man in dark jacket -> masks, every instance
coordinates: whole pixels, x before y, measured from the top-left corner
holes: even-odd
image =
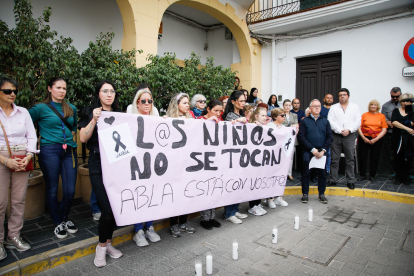
[[[302,183],[302,194],[303,192],[302,203],[308,203],[309,185],[309,173],[310,175],[309,165],[311,158],[314,157],[318,159],[323,157],[331,145],[333,140],[331,127],[327,118],[320,116],[321,104],[319,100],[316,99],[311,101],[310,106],[310,115],[302,120],[299,130],[298,137],[299,142],[303,148],[303,160]],[[316,169],[318,173],[318,182],[319,200],[326,205],[327,200],[324,194],[326,187],[326,169]]]

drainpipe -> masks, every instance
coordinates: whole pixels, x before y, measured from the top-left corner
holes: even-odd
[[[274,38],[272,41],[272,55],[271,64],[272,68],[271,73],[271,94],[276,94],[277,96],[277,82],[276,84],[277,78],[277,73],[278,75],[277,69],[278,67],[276,63],[276,41]]]

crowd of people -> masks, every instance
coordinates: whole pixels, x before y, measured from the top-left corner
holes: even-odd
[[[118,106],[118,95],[115,83],[105,79],[96,86],[92,105],[83,109],[79,113],[76,107],[65,100],[67,84],[63,78],[57,77],[49,81],[43,102],[37,104],[28,110],[14,104],[18,94],[17,83],[12,79],[0,77],[0,183],[0,261],[8,256],[4,247],[21,251],[30,250],[30,245],[20,237],[25,207],[25,197],[29,175],[29,165],[36,153],[46,183],[46,204],[55,226],[54,233],[59,240],[77,232],[79,228],[68,218],[74,196],[77,173],[77,151],[76,134],[79,129],[80,142],[86,143],[89,154],[88,162],[90,179],[92,184],[91,207],[94,219],[98,221],[99,243],[96,249],[94,264],[98,267],[106,266],[106,254],[113,258],[120,258],[123,254],[111,245],[111,241],[116,224],[102,177],[101,159],[98,138],[97,123],[102,111],[123,112]],[[328,202],[324,194],[326,187],[336,185],[338,181],[339,160],[343,151],[345,156],[347,185],[349,189],[355,189],[355,147],[358,140],[361,172],[358,180],[366,180],[368,153],[370,157],[369,180],[375,180],[383,140],[395,163],[395,184],[409,184],[409,169],[414,150],[412,139],[414,121],[412,109],[413,94],[402,94],[398,87],[391,89],[391,100],[382,107],[376,99],[368,104],[368,111],[361,116],[359,107],[350,101],[350,91],[344,87],[338,91],[339,103],[333,104],[333,94],[327,94],[322,103],[317,99],[312,100],[305,111],[301,110],[299,99],[285,99],[281,109],[275,94],[271,94],[266,105],[258,96],[258,88],[252,88],[250,92],[238,88],[240,80],[236,78],[235,89],[231,94],[207,101],[205,96],[196,93],[192,98],[184,92],[172,96],[165,117],[248,123],[279,129],[286,127],[294,128],[298,134],[296,142],[296,154],[302,157],[302,203],[308,203],[309,181],[318,182],[319,199],[324,205]],[[136,89],[134,98],[126,112],[143,116],[159,116],[150,87],[141,83]],[[152,221],[134,224],[135,233],[134,240],[138,246],[149,246],[148,240],[156,243],[161,239],[154,229]],[[267,214],[264,205],[271,209],[289,204],[280,196],[263,199],[250,201],[248,212],[256,217]],[[173,237],[180,237],[183,232],[194,233],[196,229],[189,224],[187,213],[170,219],[170,231]],[[240,212],[238,203],[224,207],[224,219],[239,225],[248,215]],[[201,226],[208,230],[221,227],[214,209],[201,211]],[[11,210],[8,222],[8,233],[5,240],[4,222],[8,199],[9,181],[10,185]],[[320,159],[326,156],[326,166],[322,169],[308,169],[311,158]],[[61,178],[63,195],[60,203],[57,198],[59,178]],[[288,174],[288,180],[292,181],[293,153]],[[35,124],[39,135],[35,134]]]

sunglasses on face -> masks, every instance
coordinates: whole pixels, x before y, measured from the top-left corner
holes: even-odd
[[[392,96],[390,97],[396,99],[400,97],[400,95],[396,96]]]
[[[196,102],[202,103],[206,103],[206,100],[200,100]]]
[[[153,100],[149,99],[147,100],[145,99],[139,101],[143,104],[146,104],[148,100],[148,105],[149,104],[152,104],[153,102]]]
[[[286,115],[286,114],[282,114],[278,116],[285,117]]]
[[[17,89],[4,89],[0,90],[1,91],[5,94],[8,95],[12,94],[10,93],[15,93],[13,94],[17,95],[18,91]]]

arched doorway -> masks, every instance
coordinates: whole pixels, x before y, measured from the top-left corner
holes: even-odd
[[[118,5],[122,14],[124,30],[124,37],[122,41],[122,48],[126,50],[130,50],[134,48],[143,50],[143,54],[137,56],[137,66],[143,66],[147,64],[146,57],[149,54],[157,54],[158,29],[165,11],[171,4],[180,4],[198,9],[214,17],[228,27],[232,33],[237,43],[240,54],[241,62],[232,64],[231,68],[237,72],[242,82],[244,88],[257,87],[261,92],[261,47],[256,40],[250,37],[249,30],[244,19],[240,19],[235,13],[235,9],[229,4],[224,5],[217,0],[161,0],[157,1],[151,0],[117,0]]]

